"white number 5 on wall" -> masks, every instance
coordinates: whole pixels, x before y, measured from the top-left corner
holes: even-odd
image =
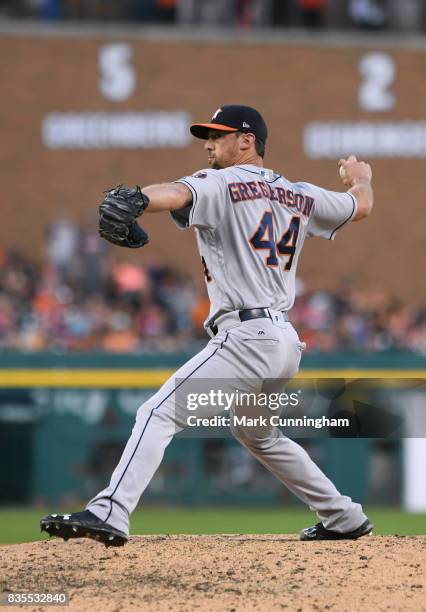
[[[358,95],[359,103],[362,109],[371,112],[379,112],[390,111],[395,107],[396,101],[396,95],[389,89],[394,82],[396,71],[393,59],[387,54],[376,52],[372,52],[363,56],[359,63],[359,71],[363,79],[360,86]]]
[[[129,98],[134,93],[136,82],[136,75],[134,67],[131,62],[133,55],[133,51],[130,45],[123,43],[116,43],[104,45],[99,49],[98,58],[98,64],[100,73],[99,88],[104,97],[113,102],[120,102]]]

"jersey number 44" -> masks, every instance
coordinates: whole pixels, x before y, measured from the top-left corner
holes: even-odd
[[[265,212],[255,233],[249,241],[252,247],[257,250],[269,250],[269,254],[265,260],[266,267],[277,267],[279,264],[278,256],[290,256],[284,267],[286,271],[291,269],[296,248],[296,244],[299,232],[300,220],[299,216],[293,216],[291,220],[288,228],[283,234],[277,243],[274,239],[274,225],[272,212]]]

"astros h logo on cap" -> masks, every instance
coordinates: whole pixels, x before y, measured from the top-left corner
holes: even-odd
[[[217,130],[227,132],[238,132],[251,133],[255,135],[257,139],[265,143],[267,139],[267,126],[261,114],[255,109],[251,107],[242,105],[226,105],[219,108],[214,114],[209,123],[198,123],[191,125],[190,130],[193,136],[206,140],[208,137],[209,130]]]

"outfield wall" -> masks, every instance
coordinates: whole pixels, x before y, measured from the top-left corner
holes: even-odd
[[[80,503],[106,484],[131,430],[137,409],[189,355],[181,354],[146,356],[130,355],[57,355],[47,354],[19,355],[0,356],[0,442],[2,466],[0,488],[0,503],[36,503],[60,505]],[[227,435],[213,431],[207,437],[183,437],[175,439],[167,451],[165,460],[150,486],[145,499],[146,503],[175,503],[196,505],[278,503],[295,504],[294,498]],[[404,475],[409,485],[404,488],[401,440],[390,435],[388,439],[301,439],[302,443],[342,491],[361,501],[378,504],[400,504],[415,499],[418,510],[424,502],[414,479]],[[379,359],[377,355],[306,355],[297,384],[316,379],[347,380],[369,378],[384,382],[384,390],[397,379],[417,383],[426,377],[423,359],[412,354],[388,353]],[[379,395],[375,392],[372,407],[377,407]],[[371,399],[363,395],[366,406]]]

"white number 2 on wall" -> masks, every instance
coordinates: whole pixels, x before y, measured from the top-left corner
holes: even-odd
[[[372,112],[378,112],[389,111],[393,109],[396,103],[396,95],[389,89],[394,82],[396,70],[393,59],[387,54],[376,52],[372,52],[363,56],[359,63],[359,71],[363,79],[360,86],[358,96],[360,106],[364,110]]]
[[[135,89],[136,81],[136,76],[134,67],[131,62],[133,55],[133,51],[130,45],[123,43],[104,44],[99,50],[98,57],[98,64],[100,73],[99,88],[104,97],[111,101],[118,102],[124,101],[131,96]]]

